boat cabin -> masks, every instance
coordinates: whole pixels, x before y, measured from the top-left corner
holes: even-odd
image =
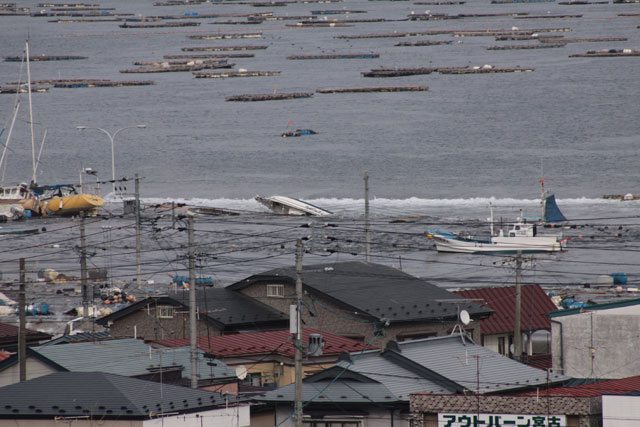
[[[31,193],[29,190],[27,185],[25,183],[15,186],[10,186],[0,187],[0,200],[23,200],[31,198]]]
[[[537,229],[535,224],[531,224],[520,221],[512,226],[508,231],[506,237],[535,237],[537,234]],[[500,237],[504,237],[504,233],[503,230],[500,230],[499,235]]]

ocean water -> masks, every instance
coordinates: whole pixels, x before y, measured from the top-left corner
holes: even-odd
[[[416,5],[412,2],[350,0],[333,3],[299,3],[273,8],[224,3],[163,7],[140,1],[99,3],[136,16],[271,12],[278,16],[308,15],[315,10],[364,10],[368,13],[327,15],[328,19],[386,18],[392,21],[328,28],[286,28],[295,21],[266,21],[259,25],[219,25],[216,19],[198,19],[199,27],[140,29],[121,29],[116,22],[88,23],[54,23],[44,17],[0,16],[0,56],[21,56],[28,38],[32,55],[82,55],[86,61],[31,62],[31,80],[70,78],[155,81],[151,87],[52,89],[32,96],[36,146],[46,137],[37,172],[38,183],[78,182],[81,169],[91,166],[103,180],[111,178],[111,148],[108,136],[96,130],[77,131],[76,126],[98,127],[110,131],[145,123],[146,129],[125,129],[114,138],[116,178],[141,176],[140,190],[144,204],[172,202],[233,209],[243,213],[238,217],[197,218],[196,234],[204,249],[198,273],[224,284],[275,266],[292,265],[294,239],[308,234],[307,219],[273,217],[252,198],[257,194],[299,197],[337,213],[335,218],[315,220],[304,263],[363,259],[364,171],[368,171],[373,222],[373,261],[390,264],[450,287],[512,284],[514,270],[497,257],[437,254],[425,233],[435,227],[488,233],[489,204],[494,204],[496,217],[509,221],[521,214],[539,214],[541,176],[574,226],[563,231],[572,238],[566,253],[539,257],[525,277],[531,282],[578,285],[595,282],[599,276],[621,271],[637,278],[639,201],[603,200],[602,194],[640,193],[640,105],[639,58],[569,58],[570,54],[602,49],[640,49],[639,4],[564,6],[554,2],[500,5],[474,0],[455,6]],[[189,73],[123,74],[136,61],[157,61],[187,46],[267,45],[268,49],[251,51],[256,57],[229,59],[240,69],[282,72],[276,77],[197,79]],[[5,278],[16,277],[17,252],[33,258],[32,271],[50,267],[78,275],[76,220],[41,219],[32,221],[48,233],[5,241],[2,259]],[[551,33],[569,38],[626,37],[626,41],[569,44],[560,48],[494,51],[487,46],[538,42],[495,41],[493,37],[454,37],[446,35],[393,38],[339,39],[335,36],[449,29],[513,29],[569,28],[571,32]],[[168,281],[167,275],[184,274],[185,233],[176,230],[166,213],[147,212],[144,237],[144,280]],[[131,217],[90,225],[89,242],[99,247],[91,265],[109,267],[115,281],[133,278]],[[4,182],[8,184],[31,180],[32,159],[27,96],[21,94],[19,112],[9,147]],[[360,73],[377,68],[479,66],[489,64],[498,67],[532,67],[534,72],[473,75],[425,75],[383,79],[363,78]],[[314,94],[312,98],[264,102],[226,102],[226,95],[313,92],[319,88],[429,85],[428,92],[333,94]],[[453,15],[518,12],[547,18],[525,19],[503,16],[430,21],[401,21],[410,14],[428,11]],[[378,53],[380,58],[293,61],[286,56],[325,53]],[[191,40],[188,34],[262,32],[261,39]],[[0,86],[27,77],[20,63],[0,62]],[[16,96],[0,94],[0,114],[6,139]],[[451,40],[452,44],[422,47],[396,47],[397,41]],[[108,212],[121,212],[120,197],[103,187]],[[299,128],[313,128],[317,135],[282,139],[281,133]],[[391,223],[395,217],[424,216],[415,223]],[[17,6],[38,9],[36,1],[20,1]],[[581,14],[575,18],[552,19],[551,16]],[[133,182],[121,184],[131,196]]]

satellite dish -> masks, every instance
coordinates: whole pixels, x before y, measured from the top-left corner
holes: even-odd
[[[247,376],[248,372],[245,366],[242,365],[235,368],[236,375],[240,380],[244,380]]]
[[[468,325],[471,321],[470,315],[469,314],[466,310],[462,310],[459,315],[460,320],[464,325]]]

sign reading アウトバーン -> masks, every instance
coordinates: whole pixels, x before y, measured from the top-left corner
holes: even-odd
[[[451,413],[438,413],[438,427],[567,427],[566,416],[562,415],[525,415],[503,414],[485,414]]]

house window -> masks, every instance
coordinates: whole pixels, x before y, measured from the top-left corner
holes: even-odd
[[[266,287],[267,293],[267,297],[273,297],[284,298],[284,285],[282,284],[267,284]]]
[[[172,306],[158,306],[157,309],[157,317],[159,318],[163,318],[170,319],[174,317],[174,307]]]
[[[424,333],[406,334],[402,335],[398,335],[397,340],[401,342],[406,341],[410,341],[428,338],[435,337],[438,335],[434,332],[422,332]]]
[[[498,353],[505,355],[506,353],[505,341],[505,337],[499,337],[498,340]]]
[[[255,373],[250,373],[242,380],[242,384],[258,387],[262,387],[262,375],[259,371]]]

